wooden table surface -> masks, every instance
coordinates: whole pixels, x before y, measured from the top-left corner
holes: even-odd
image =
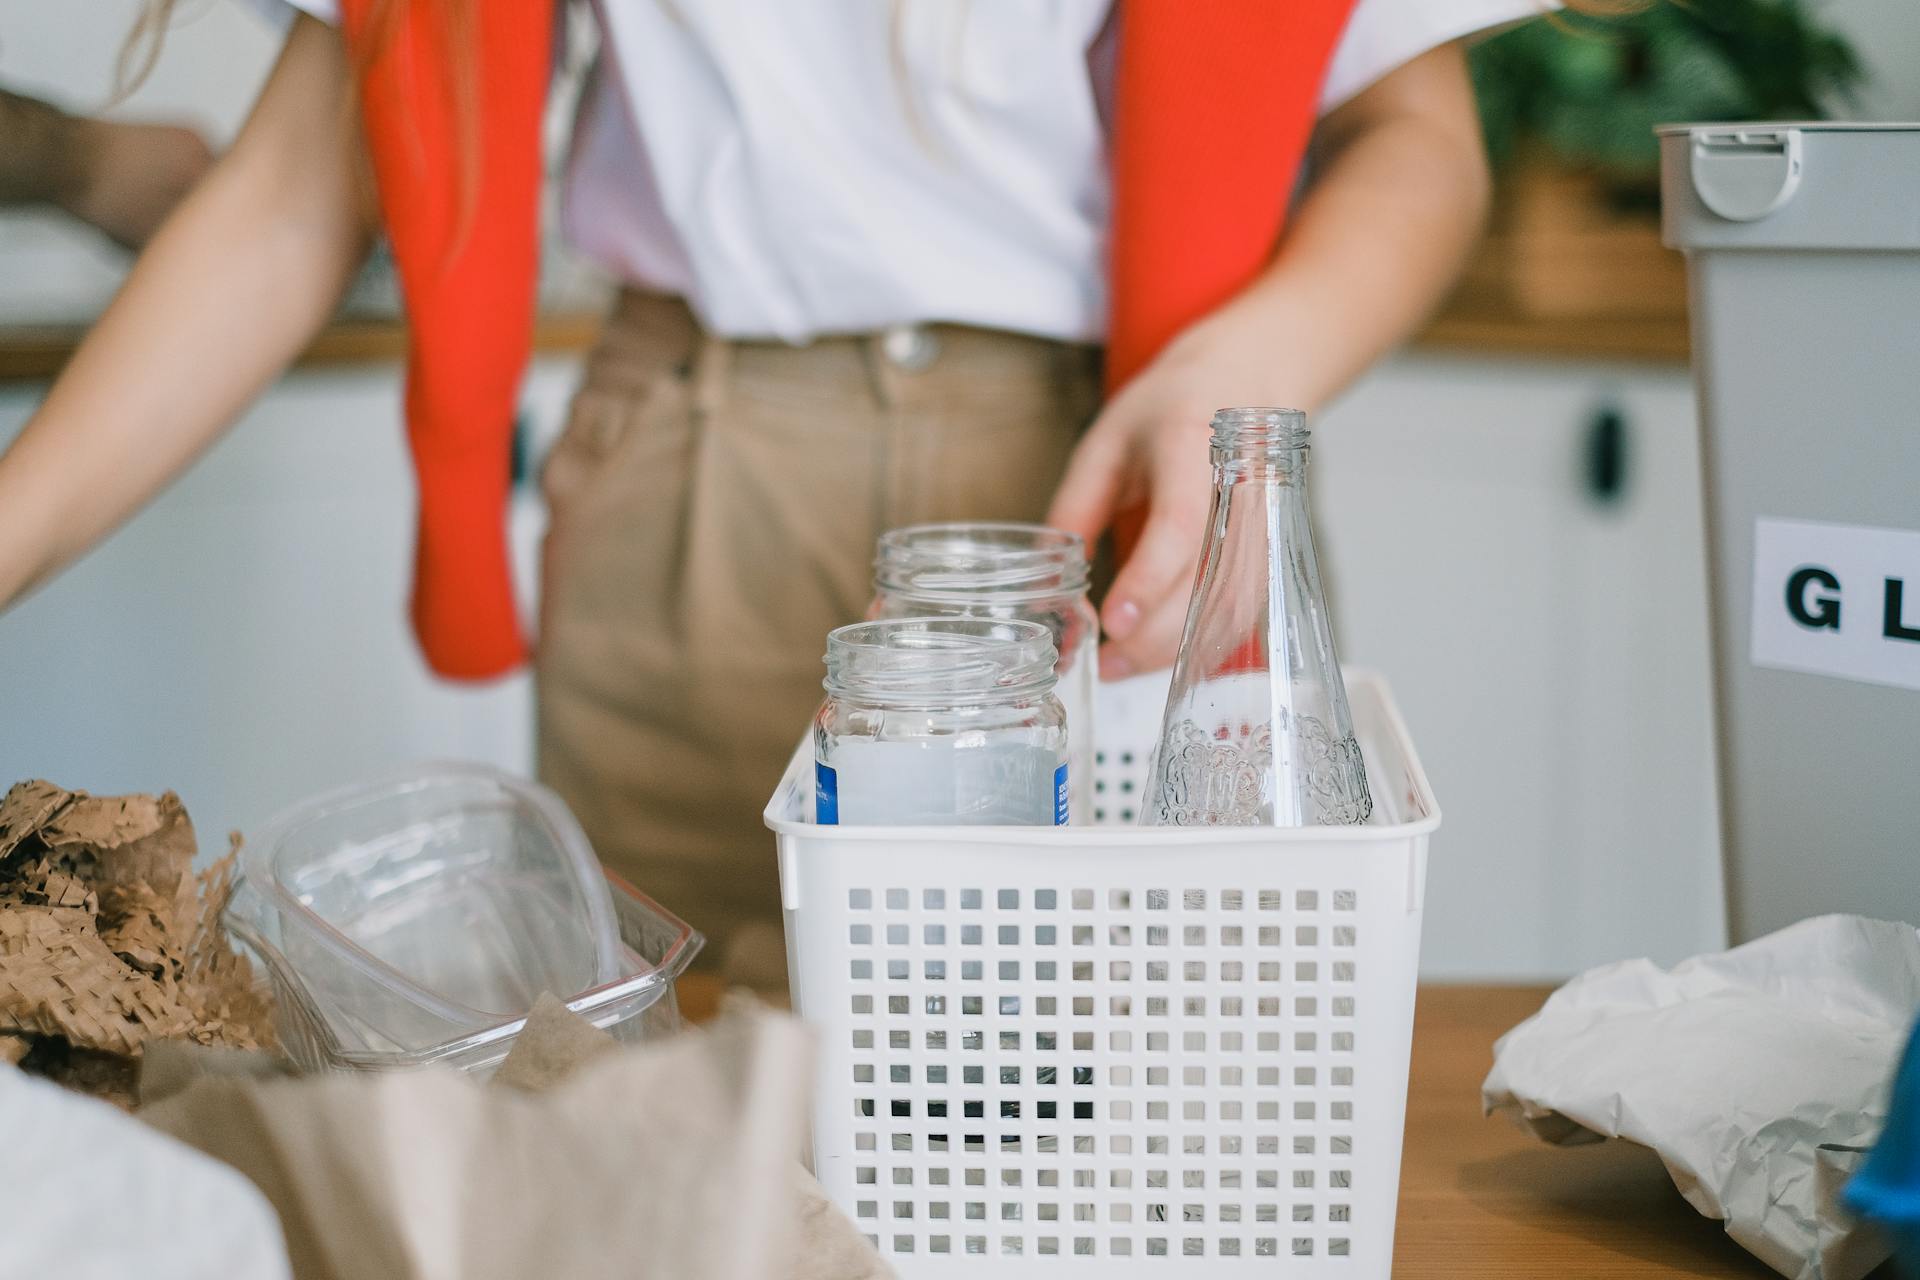
[[[1416,1019],[1394,1267],[1395,1280],[1435,1280],[1458,1277],[1762,1277],[1774,1274],[1727,1238],[1721,1224],[1701,1216],[1682,1200],[1656,1157],[1646,1149],[1620,1142],[1562,1149],[1541,1143],[1504,1117],[1482,1117],[1478,1092],[1498,1036],[1538,1008],[1550,988],[1427,986],[1420,991]]]
[[[1703,1218],[1682,1200],[1655,1155],[1643,1148],[1620,1142],[1571,1148],[1548,1147],[1503,1117],[1482,1117],[1479,1096],[1495,1038],[1539,1008],[1550,987],[1423,986],[1417,1008],[1394,1268],[1396,1280],[1522,1277],[1630,1278],[1681,1277],[1766,1277],[1774,1274],[1727,1238],[1720,1223]],[[696,1021],[712,1015],[722,993],[711,975],[694,972],[681,980],[682,1009]]]

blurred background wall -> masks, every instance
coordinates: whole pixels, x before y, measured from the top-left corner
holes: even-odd
[[[1374,372],[1317,423],[1314,487],[1343,654],[1391,677],[1446,813],[1431,872],[1425,964],[1430,976],[1535,978],[1633,954],[1669,961],[1725,941],[1713,798],[1699,473],[1679,265],[1630,196],[1636,181],[1531,143],[1504,171],[1494,230],[1457,296],[1412,347]],[[524,676],[478,690],[437,685],[423,673],[404,625],[412,498],[398,415],[398,337],[390,283],[376,262],[335,328],[200,466],[96,554],[0,621],[0,783],[33,775],[99,791],[176,788],[197,818],[208,849],[296,798],[391,763],[444,755],[530,768],[530,692]],[[37,215],[0,216],[0,443],[17,432],[83,323],[112,295],[126,259],[91,234]],[[193,119],[223,142],[242,118],[279,42],[276,28],[238,0],[186,0],[152,77],[114,112]],[[110,97],[114,57],[137,0],[102,0],[76,9],[18,1],[0,6],[0,83],[89,110]],[[1843,0],[1809,10],[1852,43],[1863,69],[1851,99],[1824,108],[1869,119],[1920,118],[1920,23],[1911,0]],[[543,348],[526,391],[525,436],[533,459],[557,430],[602,291],[556,247],[545,286]],[[512,534],[530,595],[543,516],[530,486],[516,499]]]

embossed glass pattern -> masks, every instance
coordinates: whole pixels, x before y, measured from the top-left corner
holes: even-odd
[[[1300,825],[1365,823],[1373,806],[1335,651],[1314,551],[1305,482],[1309,434],[1297,409],[1222,409],[1212,420],[1213,497],[1205,549],[1191,601],[1141,821],[1148,825]]]

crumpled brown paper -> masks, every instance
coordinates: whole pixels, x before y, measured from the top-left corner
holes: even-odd
[[[142,1119],[247,1173],[279,1211],[297,1280],[515,1280],[546,1275],[588,1280],[660,1277],[675,1280],[879,1280],[889,1274],[878,1256],[811,1182],[795,1196],[811,1046],[801,1023],[760,1010],[736,1007],[709,1027],[644,1046],[621,1048],[552,998],[544,998],[491,1083],[433,1070],[381,1075],[249,1079],[248,1070],[277,1071],[264,1056],[159,1051],[143,1079]]]
[[[248,962],[230,949],[217,918],[230,875],[230,858],[196,878],[191,868],[196,846],[192,824],[175,794],[96,797],[37,780],[16,784],[0,802],[0,1058],[124,1103],[129,1102],[133,1060],[150,1039],[175,1038],[247,1048],[275,1045],[267,1002],[255,988]]]

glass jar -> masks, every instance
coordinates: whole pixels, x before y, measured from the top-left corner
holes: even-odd
[[[1317,566],[1305,486],[1309,437],[1303,413],[1289,409],[1222,409],[1212,420],[1213,495],[1205,547],[1175,667],[1142,822],[1148,825],[1349,825],[1368,821],[1373,804],[1341,674]]]
[[[1068,777],[1066,715],[1054,692],[1056,652],[1048,628],[1035,622],[936,617],[870,621],[836,629],[828,636],[826,698],[815,720],[816,822],[825,825],[1057,825],[1066,821]]]
[[[918,525],[894,530],[880,537],[876,557],[875,598],[869,617],[952,616],[1031,621],[1047,626],[1057,652],[1057,693],[1067,717],[1071,817],[1075,821],[1090,821],[1095,749],[1094,705],[1097,675],[1098,616],[1088,598],[1088,563],[1084,543],[1078,535],[1034,524],[975,522]]]

